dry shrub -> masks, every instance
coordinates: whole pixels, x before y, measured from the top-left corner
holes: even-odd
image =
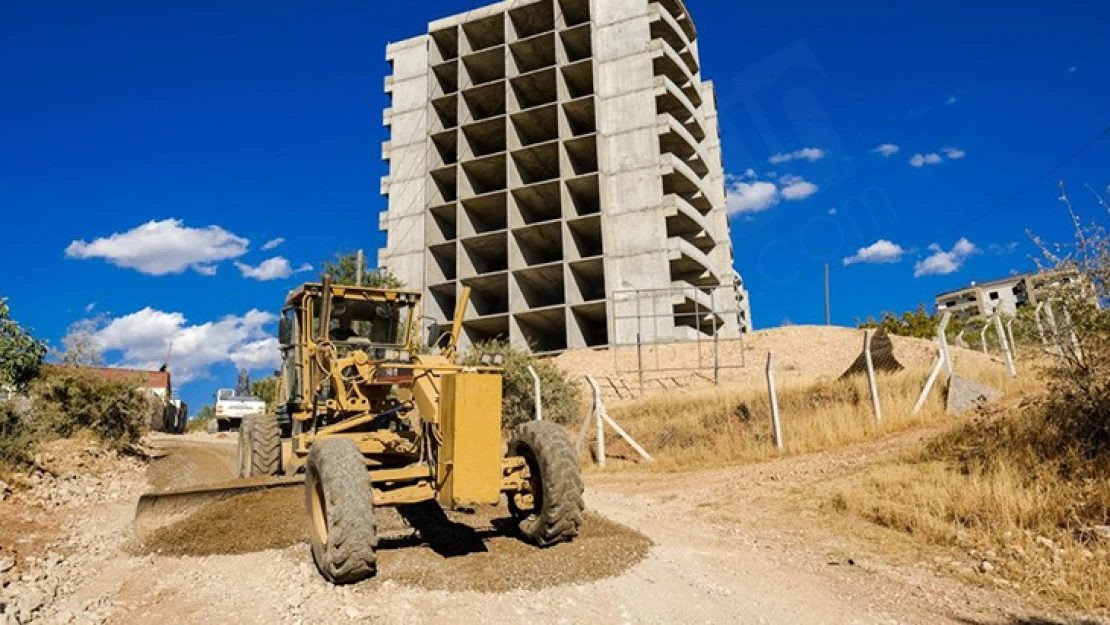
[[[159,409],[154,398],[139,390],[140,382],[133,380],[106,380],[94,372],[74,367],[63,366],[47,368],[30,386],[33,419],[32,427],[45,436],[68,437],[84,430],[95,435],[106,446],[113,449],[127,449],[137,444],[153,411]]]
[[[1000,585],[1011,585],[1068,609],[1110,611],[1110,538],[1103,529],[1110,521],[1110,469],[1105,462],[1092,463],[1084,458],[1081,446],[1069,444],[1066,432],[1048,424],[1043,411],[1029,406],[986,418],[941,436],[897,461],[873,467],[859,482],[840,488],[830,501],[835,509],[860,515],[871,522],[909,534],[925,542],[955,548],[961,556],[947,564],[957,572]],[[990,562],[990,576],[981,571],[982,561]]]
[[[31,461],[31,453],[37,438],[36,434],[28,425],[24,402],[14,399],[0,402],[0,469],[13,469],[25,465]]]
[[[1110,295],[1110,241],[1101,227],[1080,229],[1076,218],[1076,244],[1067,248],[1041,246],[1049,262],[1063,257],[1051,279],[1061,284],[1049,295],[1055,309],[1056,331],[1048,324],[1049,340],[1062,346],[1062,354],[1029,379],[1046,379],[1045,396],[1000,410],[986,411],[978,421],[942,435],[902,460],[873,468],[860,483],[845,487],[832,498],[833,507],[855,513],[881,525],[905,532],[931,543],[952,546],[973,557],[982,578],[1018,588],[1066,608],[1110,613],[1110,458],[1110,312],[1097,307],[1096,298]],[[966,560],[958,570],[969,571]]]
[[[561,424],[569,424],[575,422],[580,414],[581,396],[579,389],[569,381],[564,373],[549,361],[535,357],[513,348],[505,342],[491,341],[473,346],[464,359],[464,363],[471,366],[481,365],[481,357],[499,355],[503,357],[503,395],[502,428],[509,429],[534,418],[534,382],[527,368],[532,365],[541,379],[541,399],[544,419]]]
[[[729,465],[763,460],[780,456],[773,443],[770,406],[766,391],[748,389],[738,390],[724,388],[705,392],[654,397],[610,406],[610,414],[656,458],[658,468],[675,469]],[[811,453],[860,442],[917,426],[947,421],[941,390],[934,389],[921,413],[910,416],[928,372],[923,370],[907,370],[897,373],[876,376],[884,419],[876,424],[872,411],[869,387],[864,376],[822,381],[815,384],[785,387],[777,390],[786,454]],[[1012,391],[1018,390],[1000,368],[977,373],[974,377],[997,388]],[[622,443],[617,442],[614,450],[619,454]]]

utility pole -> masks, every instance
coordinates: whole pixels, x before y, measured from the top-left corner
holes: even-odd
[[[824,268],[825,317],[826,321],[826,325],[831,325],[831,315],[830,292],[830,268],[828,263],[825,263]]]
[[[362,287],[363,281],[364,253],[362,249],[357,250],[356,271],[356,286]]]

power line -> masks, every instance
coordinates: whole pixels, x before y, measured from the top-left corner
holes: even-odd
[[[1077,149],[1059,161],[1050,168],[1034,178],[1028,183],[999,202],[951,227],[933,235],[932,241],[962,229],[985,218],[1014,201],[1027,192],[1042,183],[1061,169],[1086,152],[1110,135],[1110,126],[1108,126],[1099,133],[1087,141]]]

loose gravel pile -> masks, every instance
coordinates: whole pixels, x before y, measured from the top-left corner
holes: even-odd
[[[401,509],[383,508],[376,510],[380,539],[378,576],[368,584],[372,588],[386,580],[392,583],[437,590],[493,592],[539,588],[597,580],[620,574],[645,558],[652,542],[638,532],[594,514],[587,514],[577,540],[542,550],[516,538],[512,521],[504,507],[482,508],[470,513],[444,512],[433,503]],[[190,517],[155,531],[129,549],[134,555],[187,556],[209,556],[251,553],[304,545],[304,558],[310,559],[307,543],[307,521],[302,487],[291,487],[237,496],[206,506]]]

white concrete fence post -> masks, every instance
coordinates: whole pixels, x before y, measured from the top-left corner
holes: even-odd
[[[527,369],[533,380],[534,404],[534,417],[536,421],[543,421],[542,408],[541,381],[538,374],[532,365],[528,365]]]
[[[937,360],[911,413],[911,416],[918,414],[924,406],[928,396],[929,395],[944,364],[947,359],[943,349],[940,345],[940,340],[935,340],[938,344],[938,353]]]
[[[1074,355],[1077,361],[1080,365],[1084,364],[1084,360],[1078,337],[1075,331],[1070,314],[1066,306],[1062,308],[1068,332],[1068,338]]]
[[[993,321],[1008,372],[1011,378],[1016,378],[1016,370],[1013,358],[1003,325],[1000,313],[996,312],[993,316]]]
[[[1052,341],[1057,358],[1063,358],[1064,354],[1060,342],[1060,334],[1052,306],[1051,301],[1047,301],[1044,308],[1048,323],[1050,336],[1052,337]]]
[[[946,311],[943,315],[938,326],[937,337],[942,354],[948,378],[953,375],[953,369],[947,338],[946,331],[951,319],[951,313]],[[962,328],[960,333],[962,337],[963,332]]]
[[[1010,348],[1015,364],[1017,360],[1016,342],[1014,338],[1013,327],[1016,317],[1008,317],[1006,324],[1007,337],[1009,341]]]
[[[880,402],[871,352],[872,330],[866,329],[864,335],[864,352],[868,381],[872,403],[875,420],[878,422],[882,420],[882,415]]]
[[[784,443],[782,433],[779,409],[775,385],[773,367],[773,353],[769,352],[766,364],[766,374],[771,412],[774,442],[779,451],[784,451]]]
[[[627,433],[618,423],[609,416],[601,396],[600,388],[593,376],[586,373],[585,377],[593,392],[594,404],[592,412],[596,419],[597,449],[599,468],[606,468],[604,433],[604,425],[607,424],[619,435],[642,457],[649,462],[654,462],[654,458]],[[590,427],[589,420],[590,416],[588,412],[582,423],[577,444],[578,450],[583,446]]]
[[[1041,318],[1041,312],[1044,307],[1044,302],[1038,302],[1034,310],[1034,319],[1039,338],[1046,353],[1051,351],[1049,345],[1044,329]]]

